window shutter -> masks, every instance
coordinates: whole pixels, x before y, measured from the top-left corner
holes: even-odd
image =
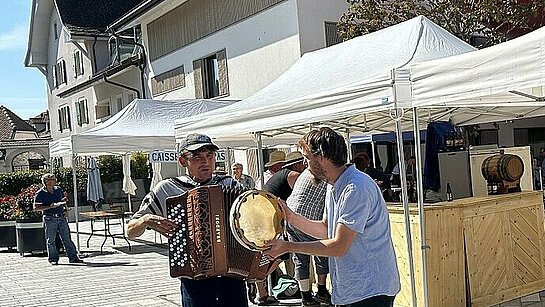
[[[62,64],[62,80],[63,82],[61,83],[67,83],[66,65],[66,63],[63,59]]]
[[[83,116],[84,120],[84,123],[87,124],[89,123],[88,108],[87,104],[87,100],[86,98],[83,102],[83,106],[84,110],[83,109],[84,118]]]
[[[62,114],[61,109],[58,109],[58,128],[61,133],[63,129],[62,120]]]
[[[215,54],[218,62],[219,84],[219,95],[222,96],[227,96],[229,95],[228,72],[227,67],[227,63],[226,50],[224,49]]]
[[[203,63],[202,59],[198,59],[200,60],[195,60],[193,63],[193,71],[195,87],[195,98],[198,99],[202,99],[204,95],[203,94],[202,65]]]
[[[78,101],[76,104],[76,110],[77,122],[80,127],[82,125],[82,121],[81,106],[81,101]]]
[[[73,57],[73,65],[74,77],[77,78],[78,76],[78,63],[77,58],[78,60],[77,53],[78,52],[74,52]]]
[[[66,107],[67,121],[67,128],[70,130],[72,130],[71,125],[71,116],[69,107]]]
[[[57,86],[56,69],[56,65],[52,65],[52,82],[53,88],[56,88]]]

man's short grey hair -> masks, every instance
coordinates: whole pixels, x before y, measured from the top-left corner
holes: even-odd
[[[47,173],[41,176],[41,181],[43,185],[45,185],[47,180],[51,178],[55,178],[55,175],[51,173]]]
[[[243,169],[243,165],[240,163],[234,163],[232,167],[232,168],[239,167],[242,169]]]

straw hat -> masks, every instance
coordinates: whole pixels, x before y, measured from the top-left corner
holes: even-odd
[[[285,162],[286,155],[285,154],[283,151],[272,151],[269,156],[269,163],[268,161],[265,165],[265,167],[269,167],[274,165],[278,163],[282,163]]]
[[[295,152],[292,152],[287,155],[285,163],[283,167],[288,167],[292,165],[303,161],[303,157],[301,152],[297,151],[293,151]]]

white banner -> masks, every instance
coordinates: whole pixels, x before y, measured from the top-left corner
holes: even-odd
[[[174,150],[158,150],[149,153],[149,161],[152,163],[177,163],[178,159],[178,155],[176,151]]]
[[[226,158],[226,154],[225,150],[218,150],[216,153],[216,162],[225,162]]]

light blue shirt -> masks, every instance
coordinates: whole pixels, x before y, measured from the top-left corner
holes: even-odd
[[[344,305],[357,302],[370,297],[381,295],[394,296],[400,291],[400,282],[395,253],[391,237],[388,211],[384,200],[376,183],[366,174],[357,170],[354,166],[350,166],[341,175],[332,186],[328,185],[325,214],[328,222],[328,237],[333,239],[337,224],[341,223],[357,233],[346,255],[341,257],[329,257],[329,263],[332,285],[332,303]]]

